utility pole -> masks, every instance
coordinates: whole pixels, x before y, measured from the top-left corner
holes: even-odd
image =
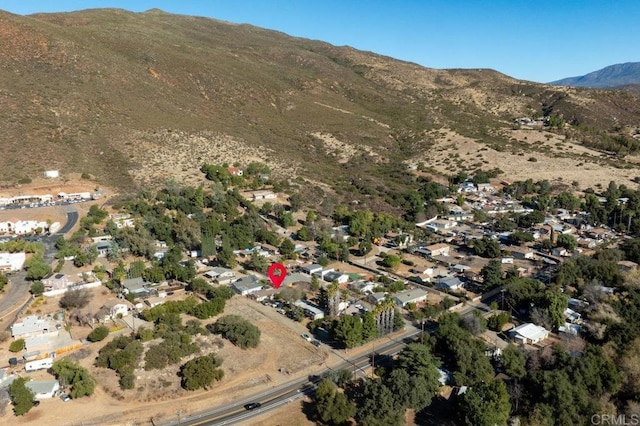
[[[372,369],[371,375],[372,379],[373,379],[375,371],[375,341],[373,341],[372,344],[372,363],[371,361]]]

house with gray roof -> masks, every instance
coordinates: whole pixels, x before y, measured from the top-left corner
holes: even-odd
[[[445,277],[441,277],[436,280],[435,284],[435,288],[447,291],[454,291],[463,288],[464,284],[459,278],[452,276],[447,276]]]
[[[320,273],[323,269],[322,265],[316,264],[310,264],[312,265],[308,265],[301,268],[302,272],[303,272],[310,275],[318,273]]]
[[[241,278],[233,282],[232,285],[233,289],[238,293],[244,296],[248,295],[255,292],[260,291],[263,287],[262,283],[258,279],[255,275],[250,275]]]
[[[35,315],[31,315],[24,318],[22,322],[16,322],[11,327],[11,332],[14,339],[31,337],[51,333],[58,333],[54,323],[48,319],[41,318]]]
[[[421,289],[417,288],[416,289],[408,290],[401,292],[397,293],[394,297],[394,302],[399,306],[404,308],[408,303],[412,303],[417,304],[426,301],[428,296],[427,292]]]
[[[36,381],[30,380],[25,383],[25,386],[33,392],[35,399],[40,400],[53,398],[56,393],[60,390],[60,385],[58,380],[52,380]]]
[[[147,284],[143,277],[141,277],[126,279],[121,283],[124,288],[124,292],[127,294],[132,294],[135,296],[141,295],[148,292],[146,286]]]

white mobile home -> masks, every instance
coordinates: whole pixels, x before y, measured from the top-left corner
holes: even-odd
[[[34,361],[28,362],[25,365],[25,371],[29,372],[30,371],[34,371],[42,369],[47,369],[52,367],[53,363],[53,357],[47,357],[49,358],[39,359]]]

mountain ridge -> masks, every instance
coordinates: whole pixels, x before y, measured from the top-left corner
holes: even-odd
[[[595,144],[597,131],[625,141],[624,150],[635,150],[627,127],[637,125],[640,109],[637,95],[552,86],[516,80],[494,70],[464,69],[438,70],[368,52],[290,36],[280,32],[206,18],[155,12],[132,13],[119,9],[92,9],[78,12],[21,16],[0,13],[0,105],[2,109],[0,143],[5,154],[0,159],[0,179],[10,183],[55,167],[64,172],[86,172],[124,191],[163,183],[169,178],[192,181],[203,162],[245,163],[251,159],[268,163],[284,177],[312,179],[348,193],[356,181],[358,191],[371,194],[402,189],[406,164],[421,161],[440,173],[457,173],[452,164],[432,164],[423,155],[440,143],[444,132],[479,141],[492,150],[521,151],[524,141],[511,141],[515,117],[554,116],[573,127],[560,131]],[[458,167],[469,170],[490,166],[480,161],[460,160]]]
[[[563,86],[570,86],[594,88],[616,88],[636,84],[640,84],[640,62],[628,62],[608,66],[599,70],[580,76],[565,78],[551,82],[548,84]]]

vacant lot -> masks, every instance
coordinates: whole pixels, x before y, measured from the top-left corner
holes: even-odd
[[[324,349],[314,347],[299,336],[304,327],[287,319],[270,308],[243,297],[235,296],[228,303],[225,314],[238,314],[256,324],[261,330],[261,342],[258,348],[243,351],[217,336],[206,336],[199,339],[204,350],[217,352],[223,360],[224,379],[208,391],[186,392],[179,387],[180,379],[177,375],[178,365],[148,372],[143,369],[136,370],[136,389],[124,392],[118,389],[116,375],[112,371],[93,367],[93,362],[102,343],[88,345],[75,356],[81,364],[91,369],[98,379],[99,384],[94,395],[81,400],[64,403],[58,399],[45,401],[26,416],[15,419],[9,409],[0,423],[10,421],[14,424],[56,424],[60,425],[85,424],[149,424],[152,417],[156,423],[177,419],[177,412],[184,416],[215,406],[235,401],[244,396],[264,391],[294,378],[307,375],[329,356]]]

